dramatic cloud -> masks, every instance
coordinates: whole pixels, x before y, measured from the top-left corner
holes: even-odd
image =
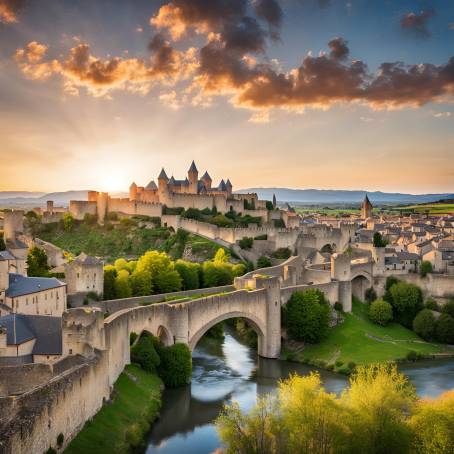
[[[270,25],[278,28],[281,26],[283,14],[282,10],[279,4],[276,0],[256,0],[255,4],[255,8],[256,14],[258,18],[266,20]]]
[[[349,48],[348,50],[347,42],[342,38],[338,37],[331,40],[328,44],[331,50],[330,55],[333,60],[342,60],[346,59],[349,53]]]
[[[0,22],[7,23],[12,23],[17,22],[17,16],[24,4],[26,0],[0,0]]]
[[[16,53],[15,58],[24,74],[31,79],[44,80],[55,74],[60,74],[63,78],[65,91],[70,94],[77,95],[79,87],[85,87],[89,93],[95,96],[103,96],[115,89],[121,89],[133,92],[147,93],[155,82],[168,83],[174,83],[185,71],[189,71],[193,62],[193,49],[183,52],[175,51],[161,36],[157,35],[150,44],[151,58],[147,59],[111,57],[106,59],[102,59],[92,55],[88,44],[81,43],[70,50],[69,55],[66,59],[44,60],[47,49],[45,45],[34,42],[29,43],[25,49],[19,49]]]
[[[430,36],[430,33],[427,27],[429,19],[434,15],[434,10],[422,10],[419,14],[411,12],[406,14],[401,18],[400,25],[402,29],[410,32],[419,37],[426,38]]]

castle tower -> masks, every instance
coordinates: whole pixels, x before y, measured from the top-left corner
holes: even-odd
[[[273,198],[272,202],[274,210],[277,206],[277,202],[275,194],[273,194]]]
[[[137,186],[134,181],[130,186],[129,191],[129,199],[132,201],[136,201],[137,199],[137,194],[138,190]]]
[[[50,200],[46,202],[46,209],[47,213],[51,214],[52,216],[54,207],[54,202],[51,200]]]
[[[8,210],[4,212],[4,228],[3,226],[4,234],[4,239],[5,243],[10,240],[12,241],[16,240],[17,236],[23,233],[24,229],[23,228],[23,220],[24,212],[20,210]]]
[[[191,165],[188,171],[189,188],[189,192],[193,194],[197,194],[198,190],[198,171],[194,161],[192,161]]]
[[[202,177],[201,180],[204,184],[207,190],[210,189],[211,189],[212,181],[212,180],[207,171],[206,171]]]
[[[168,184],[169,180],[165,171],[163,167],[158,177],[158,190],[159,200],[161,204],[167,204],[169,200],[169,191]]]
[[[369,200],[367,195],[366,193],[361,209],[361,218],[364,219],[371,218],[373,215],[373,211],[372,213],[373,207],[373,206]]]
[[[232,193],[232,188],[233,190],[232,184],[229,179],[227,179],[226,186],[228,194],[231,195]]]
[[[109,197],[108,193],[104,192],[100,192],[98,193],[97,202],[97,209],[98,223],[103,224],[107,215],[108,211],[108,201]]]

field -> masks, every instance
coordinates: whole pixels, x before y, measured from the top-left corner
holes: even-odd
[[[454,203],[434,203],[430,204],[425,204],[406,206],[396,207],[395,210],[400,211],[410,211],[414,213],[423,213],[423,214],[427,212],[432,215],[454,214]]]
[[[161,404],[161,381],[157,375],[148,373],[136,366],[128,365],[120,376],[114,386],[115,390],[113,402],[104,405],[92,420],[87,422],[82,430],[70,444],[65,451],[66,454],[99,454],[126,453],[130,452],[130,446],[137,448],[142,444],[143,436],[147,431],[151,422],[157,418]]]
[[[412,331],[405,328],[399,324],[393,323],[385,327],[378,326],[370,321],[367,314],[368,305],[354,300],[352,313],[344,315],[344,322],[331,329],[327,339],[319,344],[306,347],[296,358],[305,361],[322,360],[329,365],[340,361],[344,364],[351,362],[358,364],[364,364],[404,359],[410,350],[425,355],[430,355],[447,352],[446,347],[433,343],[425,342]]]

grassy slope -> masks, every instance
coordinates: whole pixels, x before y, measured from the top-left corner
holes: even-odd
[[[127,453],[129,448],[129,442],[140,443],[151,422],[158,416],[161,403],[160,396],[161,379],[156,375],[145,372],[136,366],[128,365],[115,384],[115,395],[113,403],[105,404],[92,421],[87,422],[83,429],[65,450],[65,454],[98,454]],[[136,377],[134,381],[130,376]]]
[[[385,361],[396,360],[405,358],[407,353],[412,350],[425,354],[443,353],[446,349],[440,345],[423,341],[413,332],[396,323],[383,327],[373,324],[367,317],[368,305],[354,301],[352,314],[345,314],[345,321],[331,330],[327,339],[319,344],[307,347],[298,355],[305,360],[323,360],[331,364],[337,360],[341,360],[344,364],[352,361],[358,364],[362,364]]]
[[[454,204],[444,203],[433,203],[431,204],[419,204],[417,205],[398,207],[394,209],[399,210],[410,210],[408,209],[414,210],[415,213],[425,213],[428,209],[430,214],[437,214],[454,213]]]

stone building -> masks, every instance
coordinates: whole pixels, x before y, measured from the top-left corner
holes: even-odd
[[[373,206],[370,201],[366,193],[361,209],[361,218],[363,219],[367,219],[373,217]]]
[[[94,257],[89,256],[84,253],[80,253],[72,262],[65,264],[65,278],[67,286],[67,291],[69,295],[78,294],[85,294],[90,292],[94,292],[99,295],[102,295],[104,282],[103,269],[103,262]]]

